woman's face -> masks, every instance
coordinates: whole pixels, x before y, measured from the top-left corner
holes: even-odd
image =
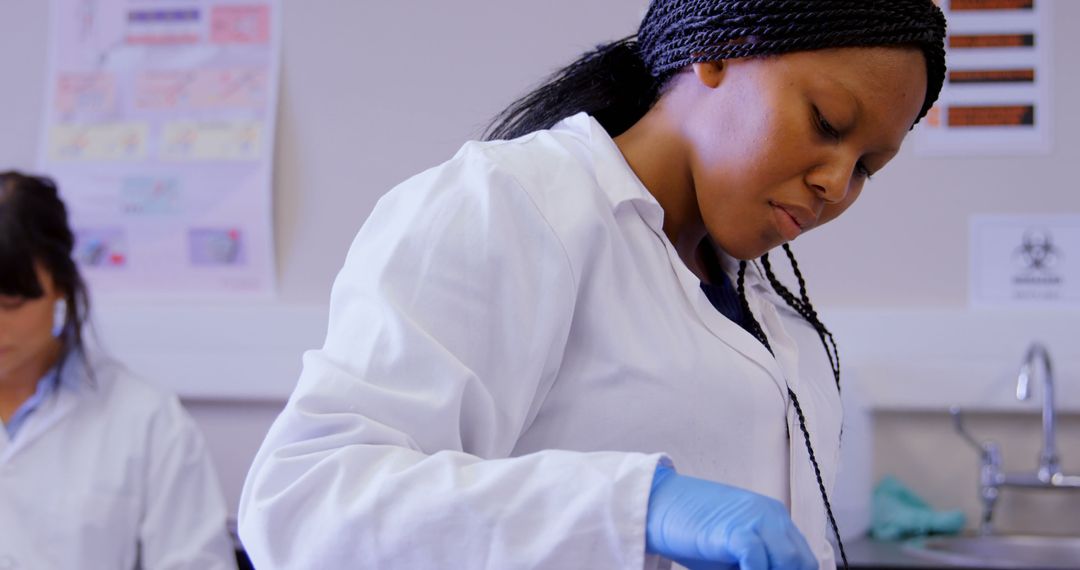
[[[48,359],[56,343],[53,331],[55,304],[64,297],[56,288],[49,273],[38,265],[37,274],[45,294],[35,299],[14,296],[0,295],[0,382],[23,380],[22,376],[28,373],[32,375],[43,373],[49,368]],[[29,380],[37,381],[36,376]]]
[[[926,89],[925,61],[920,51],[906,48],[841,48],[726,61],[723,65],[699,64],[695,68],[695,77],[709,88],[682,127],[691,151],[690,173],[702,222],[712,239],[727,253],[739,259],[752,259],[840,215],[856,200],[869,176],[881,169],[896,153],[922,107]]]

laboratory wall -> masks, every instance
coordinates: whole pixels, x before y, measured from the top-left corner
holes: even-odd
[[[278,289],[273,301],[230,304],[164,299],[140,306],[100,293],[96,311],[117,355],[153,378],[157,361],[189,365],[198,386],[238,386],[221,392],[185,385],[161,372],[163,382],[180,392],[209,439],[230,503],[235,506],[248,461],[287,395],[303,350],[321,345],[329,289],[350,242],[379,197],[401,180],[451,156],[463,141],[477,137],[494,114],[549,73],[598,43],[632,34],[645,8],[645,0],[484,0],[384,2],[345,0],[282,1],[282,61],[273,190]],[[968,308],[968,217],[977,213],[1080,213],[1080,196],[1073,171],[1080,149],[1080,79],[1075,70],[1080,38],[1070,27],[1080,20],[1080,1],[1043,0],[1054,4],[1053,151],[1041,156],[925,157],[906,149],[870,183],[853,209],[840,219],[797,240],[793,247],[825,322],[836,322],[841,349],[875,416],[873,476],[895,471],[933,498],[974,512],[975,460],[960,450],[943,413],[951,398],[986,407],[979,421],[991,432],[1003,425],[1017,458],[1034,458],[1038,447],[1036,405],[1006,404],[1004,387],[1029,339],[1043,338],[1061,358],[1059,390],[1070,414],[1080,411],[1080,364],[1071,348],[1080,313],[1073,311],[978,313]],[[33,169],[45,94],[48,1],[0,0],[0,168]],[[1080,432],[1073,414],[1061,438],[1066,464],[1080,468]],[[222,337],[212,359],[184,343],[207,330]],[[153,313],[157,332],[132,332]],[[276,347],[271,355],[250,348],[264,340]],[[918,339],[950,330],[927,345]],[[926,365],[907,369],[914,359]]]

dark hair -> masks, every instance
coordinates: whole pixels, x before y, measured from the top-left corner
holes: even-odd
[[[53,181],[48,178],[8,171],[0,173],[0,294],[35,299],[44,295],[44,287],[38,277],[36,267],[40,264],[50,275],[57,289],[62,292],[66,305],[65,319],[60,336],[64,350],[61,364],[76,349],[85,359],[83,329],[89,318],[89,297],[86,286],[72,257],[75,241],[73,233],[68,224],[67,210]]]
[[[510,105],[495,118],[484,136],[488,139],[512,138],[552,126],[563,118],[585,111],[594,117],[612,137],[622,133],[644,116],[674,74],[692,63],[840,47],[911,46],[922,50],[927,64],[927,90],[917,123],[937,99],[945,77],[944,40],[946,23],[942,11],[930,0],[652,0],[635,36],[599,46],[552,76],[543,85]]]

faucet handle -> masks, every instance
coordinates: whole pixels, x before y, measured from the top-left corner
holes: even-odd
[[[996,448],[996,444],[990,443],[981,443],[972,436],[965,428],[963,424],[963,417],[962,412],[959,406],[954,404],[949,409],[955,431],[966,441],[979,452],[981,456],[985,458],[989,453],[991,446]]]

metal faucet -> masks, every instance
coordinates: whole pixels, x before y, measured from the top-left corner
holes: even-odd
[[[1042,412],[1043,442],[1037,471],[1033,473],[1006,473],[1001,469],[1002,456],[999,444],[991,441],[980,443],[966,431],[963,425],[961,410],[953,405],[950,409],[956,431],[969,443],[979,451],[981,460],[980,477],[980,496],[983,506],[979,530],[982,535],[993,534],[992,519],[995,506],[1002,487],[1042,488],[1080,490],[1080,476],[1070,476],[1062,474],[1056,448],[1055,408],[1051,360],[1047,349],[1040,343],[1033,343],[1026,352],[1019,372],[1016,393],[1017,399],[1023,401],[1030,398],[1030,386],[1036,358],[1041,359],[1043,366],[1043,379],[1044,387]]]
[[[1056,449],[1054,387],[1052,368],[1050,357],[1048,352],[1043,344],[1036,342],[1031,345],[1026,353],[1019,372],[1016,390],[1016,396],[1019,401],[1027,401],[1030,397],[1030,385],[1034,370],[1035,358],[1040,357],[1043,365],[1043,381],[1044,387],[1042,413],[1043,444],[1039,460],[1038,479],[1045,483],[1051,483],[1053,477],[1061,475],[1059,460]]]

